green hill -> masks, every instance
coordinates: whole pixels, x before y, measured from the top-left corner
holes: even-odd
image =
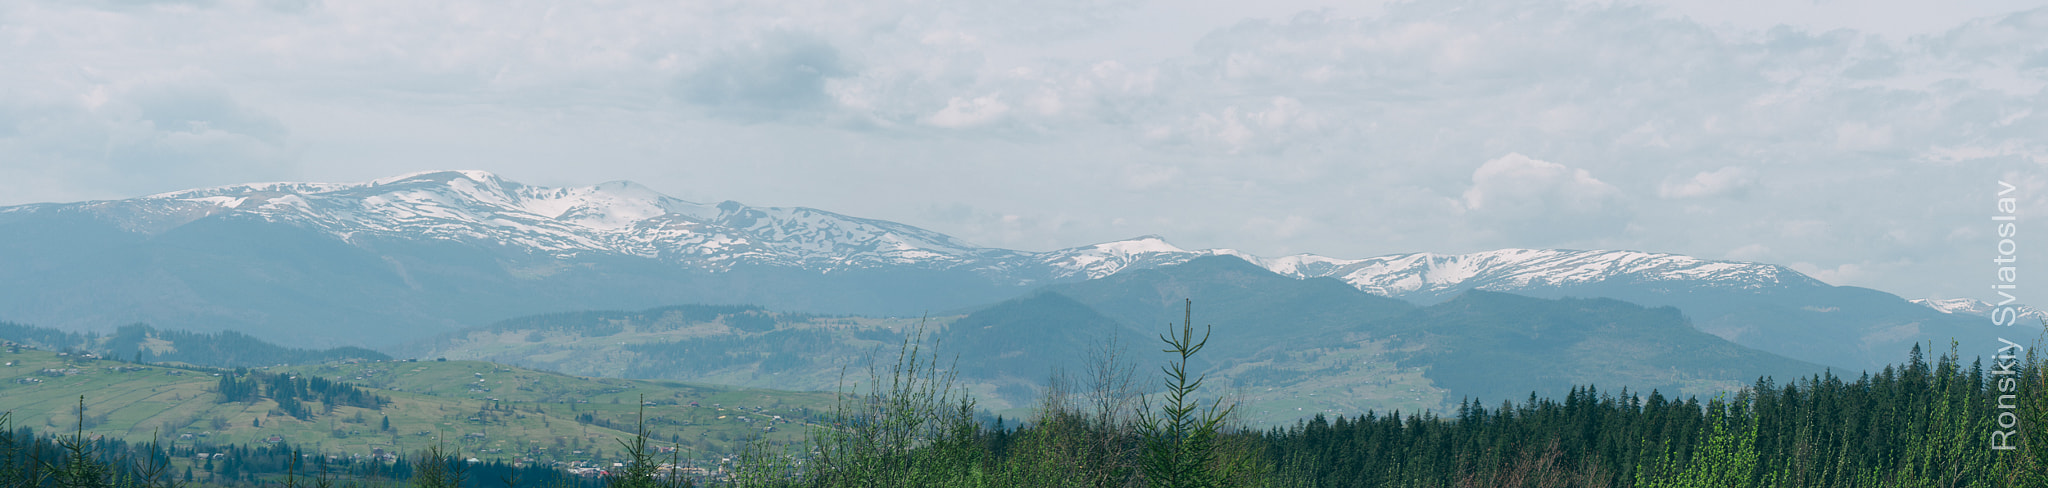
[[[1158,334],[1181,320],[1186,300],[1192,299],[1195,326],[1214,325],[1209,346],[1190,366],[1210,376],[1205,391],[1241,400],[1243,420],[1259,426],[1284,425],[1315,415],[1355,415],[1369,411],[1450,411],[1465,397],[1496,401],[1565,395],[1571,385],[1705,397],[1747,386],[1759,376],[1806,377],[1825,368],[1747,348],[1697,330],[1674,308],[1646,308],[1617,300],[1545,299],[1476,291],[1425,308],[1369,294],[1331,279],[1299,280],[1281,276],[1232,257],[1211,257],[1079,283],[1048,286],[1025,296],[923,323],[940,358],[957,358],[955,372],[984,409],[1013,416],[1027,413],[1056,369],[1086,383],[1091,353],[1113,344],[1126,366],[1136,367],[1138,388],[1156,386]],[[684,306],[633,312],[586,312],[517,319],[452,335],[436,343],[436,356],[497,360],[588,375],[683,379],[781,389],[831,389],[877,347],[895,344],[920,321],[788,314],[750,307]],[[847,379],[866,379],[858,370]]]
[[[175,362],[214,367],[249,367],[354,360],[387,360],[392,358],[382,353],[357,347],[341,347],[319,350],[283,347],[234,331],[208,333],[174,330],[160,330],[144,324],[133,324],[120,327],[113,334],[77,333],[0,321],[0,339],[33,345],[49,350],[77,350],[111,358],[130,359],[146,362]]]
[[[0,359],[0,411],[12,412],[14,425],[49,434],[68,434],[79,424],[78,401],[84,397],[84,428],[89,434],[111,436],[134,442],[158,437],[182,446],[257,445],[280,440],[307,450],[339,455],[369,456],[375,453],[413,453],[439,442],[464,456],[508,461],[571,462],[616,460],[621,453],[616,439],[627,438],[643,408],[647,425],[658,445],[679,447],[691,458],[710,462],[757,438],[780,441],[800,439],[808,422],[831,407],[833,395],[634,380],[585,378],[477,361],[377,361],[240,370],[226,370],[129,363],[10,346]],[[307,397],[280,402],[274,388],[264,387],[245,401],[222,401],[222,375],[258,383],[279,377],[317,378],[359,387],[363,393],[388,399],[388,403],[371,407],[322,404]]]
[[[519,318],[453,333],[401,350],[424,357],[489,361],[545,370],[598,377],[686,380],[691,382],[796,391],[838,391],[842,372],[859,368],[869,353],[899,345],[905,334],[924,324],[934,333],[958,317],[940,317],[935,319],[838,317],[769,311],[749,306],[687,305],[636,311],[602,311],[559,313]]]

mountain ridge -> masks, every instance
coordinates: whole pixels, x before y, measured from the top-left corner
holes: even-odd
[[[1232,249],[1185,250],[1155,235],[1041,252],[988,248],[914,226],[802,207],[756,207],[731,201],[709,204],[680,200],[628,181],[558,188],[523,185],[483,171],[431,171],[355,183],[256,183],[167,192],[133,199],[0,207],[0,254],[19,258],[0,261],[0,319],[78,330],[104,330],[127,322],[198,331],[238,329],[291,346],[391,345],[449,330],[519,316],[569,310],[642,309],[680,303],[755,305],[794,312],[906,317],[1001,301],[1041,286],[1085,282],[1217,256],[1232,256],[1289,279],[1331,279],[1366,293],[1427,306],[1475,289],[1543,297],[1600,297],[1682,309],[1699,329],[1743,345],[1815,363],[1852,368],[1877,367],[1905,343],[1991,340],[1975,318],[1916,304],[1880,291],[1830,285],[1783,266],[1626,250],[1506,249],[1462,254],[1412,253],[1353,259],[1304,254],[1267,258]]]
[[[807,207],[755,207],[733,201],[705,204],[677,199],[630,181],[612,181],[589,186],[553,188],[523,185],[481,170],[417,172],[358,183],[267,182],[173,191],[129,199],[0,207],[0,215],[52,208],[72,208],[106,215],[129,229],[154,234],[207,217],[231,212],[312,228],[358,246],[369,236],[451,239],[501,246],[529,254],[574,257],[590,252],[647,258],[714,271],[727,271],[738,265],[784,266],[825,273],[857,268],[908,265],[942,270],[964,268],[993,279],[1032,284],[1100,278],[1132,268],[1150,268],[1213,255],[1233,255],[1280,274],[1298,278],[1335,277],[1371,293],[1426,302],[1444,299],[1464,289],[1566,285],[1626,276],[1637,281],[1709,280],[1744,289],[1819,282],[1787,268],[1770,264],[1700,259],[1677,254],[1614,250],[1504,249],[1463,254],[1409,253],[1351,259],[1304,254],[1266,258],[1229,248],[1188,250],[1151,235],[1042,252],[981,247],[937,232],[893,222],[855,217]]]
[[[418,349],[427,356],[500,361],[573,373],[652,379],[705,380],[772,389],[824,389],[832,386],[840,367],[860,368],[859,357],[912,340],[929,349],[983,405],[1002,413],[1020,414],[1058,381],[1094,381],[1103,372],[1131,368],[1136,384],[1156,384],[1160,332],[1177,328],[1187,316],[1208,345],[1185,365],[1219,390],[1243,395],[1247,416],[1261,425],[1284,425],[1318,413],[1447,410],[1458,398],[1518,399],[1533,392],[1546,397],[1562,396],[1574,384],[1703,395],[1735,391],[1762,375],[1795,379],[1827,368],[1742,346],[1696,329],[1673,307],[1645,307],[1613,299],[1547,299],[1475,290],[1427,307],[1366,293],[1329,278],[1295,280],[1232,257],[1210,256],[1181,264],[1044,287],[958,315],[916,320],[810,316],[739,307],[684,306],[633,312],[566,313],[515,319],[450,334]],[[775,320],[741,320],[755,314],[773,316]]]

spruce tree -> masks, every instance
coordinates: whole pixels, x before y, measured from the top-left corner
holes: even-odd
[[[1166,389],[1164,403],[1156,414],[1147,406],[1141,410],[1140,429],[1145,442],[1143,470],[1148,486],[1164,488],[1209,488],[1217,486],[1220,478],[1213,469],[1219,432],[1223,421],[1235,406],[1223,407],[1219,397],[1205,406],[1193,396],[1207,376],[1189,377],[1188,360],[1204,348],[1213,328],[1207,328],[1199,341],[1192,337],[1192,307],[1190,299],[1186,305],[1181,331],[1162,334],[1160,338],[1168,347],[1162,351],[1176,356],[1163,368]]]

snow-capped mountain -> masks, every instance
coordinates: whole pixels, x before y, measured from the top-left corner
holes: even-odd
[[[532,255],[568,259],[604,254],[647,258],[693,269],[721,271],[744,265],[775,266],[827,273],[866,268],[907,267],[940,270],[968,270],[993,279],[1025,284],[1101,278],[1126,269],[1169,265],[1208,255],[1234,255],[1283,275],[1300,278],[1335,277],[1371,293],[1395,297],[1442,297],[1467,289],[1507,291],[1625,280],[1643,285],[1676,280],[1745,290],[1812,280],[1776,265],[1705,260],[1679,255],[1642,252],[1508,249],[1458,255],[1422,253],[1351,259],[1304,255],[1265,258],[1229,249],[1186,250],[1152,236],[1039,253],[979,247],[942,234],[892,222],[858,218],[810,208],[754,207],[731,201],[708,205],[673,198],[635,183],[620,181],[584,187],[552,188],[522,185],[479,170],[417,173],[359,183],[259,183],[171,192],[128,200],[75,204],[145,232],[161,232],[198,219],[230,213],[317,230],[347,243],[365,243],[377,239],[442,239]]]
[[[1355,259],[1345,259],[1306,254],[1267,258],[1229,249],[1183,250],[1156,236],[1145,237],[1049,252],[1036,257],[1054,270],[1054,278],[1102,278],[1130,268],[1147,268],[1181,263],[1204,255],[1233,255],[1282,275],[1298,278],[1333,277],[1372,294],[1421,301],[1437,301],[1465,290],[1514,291],[1563,288],[1595,284],[1655,287],[1665,285],[1703,286],[1731,290],[1761,290],[1774,287],[1827,285],[1790,269],[1771,264],[1705,260],[1683,255],[1629,251],[1506,249],[1465,254],[1415,253]]]
[[[1966,298],[1938,299],[1930,299],[1922,298],[1909,301],[1945,313],[1990,318],[1993,311],[1997,306],[1981,300]],[[2048,313],[2029,306],[2018,306],[2020,323],[2039,323],[2048,322]]]
[[[986,248],[917,227],[814,209],[684,201],[627,181],[566,188],[528,186],[479,171],[438,171],[353,183],[257,183],[171,192],[132,199],[0,207],[0,319],[77,330],[101,330],[141,321],[163,328],[243,331],[296,346],[388,344],[509,317],[574,310],[635,309],[688,303],[749,304],[790,311],[880,315],[917,315],[995,303],[1042,285],[1089,280],[1216,255],[1235,256],[1286,277],[1336,279],[1367,292],[1423,304],[1441,302],[1472,288],[1542,297],[1607,297],[1645,305],[1679,307],[1700,329],[1738,343],[1822,364],[1861,365],[1894,358],[1893,344],[1930,339],[1978,320],[1919,306],[1882,292],[1827,285],[1781,266],[1632,251],[1506,249],[1466,254],[1417,253],[1355,259],[1305,255],[1263,257],[1229,249],[1184,250],[1155,235],[1040,253]]]
[[[809,208],[752,207],[733,202],[702,204],[676,199],[631,182],[615,181],[586,187],[554,188],[528,186],[479,171],[444,171],[417,173],[353,184],[305,183],[260,183],[171,192],[129,200],[83,204],[129,222],[132,228],[163,229],[228,211],[314,229],[351,243],[373,237],[453,240],[566,259],[598,253],[632,256],[715,270],[748,264],[791,266],[827,272],[855,267],[914,265],[946,268],[1016,253],[974,247],[942,234],[890,222],[856,218]]]

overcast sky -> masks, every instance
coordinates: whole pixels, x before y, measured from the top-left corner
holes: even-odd
[[[990,246],[1040,251],[1156,233],[1185,248],[1231,247],[1269,256],[1306,252],[1347,258],[1422,251],[1456,253],[1512,247],[1630,249],[1785,264],[1832,283],[1873,287],[1909,296],[1986,298],[1993,271],[1990,216],[1999,179],[2021,186],[2023,258],[2048,258],[2048,137],[2048,15],[2041,2],[1975,0],[1424,3],[1056,0],[1008,1],[532,1],[0,1],[0,204],[120,198],[192,187],[275,180],[357,181],[428,169],[483,169],[526,184],[553,186],[632,180],[684,199],[823,209],[917,225]]]

